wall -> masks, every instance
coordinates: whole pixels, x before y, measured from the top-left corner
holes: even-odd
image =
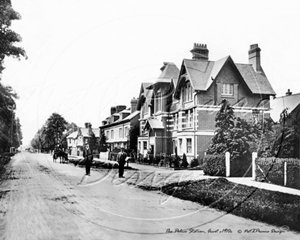
[[[197,153],[199,157],[199,159],[197,160],[203,159],[204,155],[204,152],[206,152],[213,136],[207,136],[203,135],[199,136],[198,134],[197,139]]]

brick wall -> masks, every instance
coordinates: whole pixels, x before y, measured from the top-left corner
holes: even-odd
[[[214,130],[215,128],[215,118],[217,111],[207,110],[197,110],[197,119],[198,123],[197,126],[197,130],[203,131],[204,130]]]
[[[203,159],[204,155],[204,152],[206,152],[210,142],[213,136],[197,136],[197,153],[199,157],[198,157],[199,159],[197,160]]]

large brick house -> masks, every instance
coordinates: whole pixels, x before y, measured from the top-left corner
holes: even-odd
[[[141,154],[145,156],[148,151],[152,154],[165,153],[168,148],[171,135],[168,127],[169,111],[172,104],[174,88],[176,86],[179,70],[175,64],[170,62],[165,62],[161,69],[161,73],[157,80],[153,83],[143,83],[141,87],[138,106],[138,110],[140,110],[140,135],[138,139],[138,149]]]
[[[127,150],[129,141],[129,133],[131,129],[137,126],[138,128],[139,111],[136,110],[137,108],[138,99],[133,98],[131,101],[131,107],[127,109],[125,105],[119,105],[115,107],[111,107],[111,111],[109,117],[102,121],[102,125],[99,127],[100,131],[104,131],[104,133],[107,139],[106,142],[108,146],[108,151],[113,151],[116,149],[125,148]]]
[[[178,152],[181,156],[185,153],[189,161],[194,158],[203,158],[205,152],[214,133],[215,127],[215,116],[220,107],[220,104],[224,98],[234,107],[235,115],[247,119],[260,119],[265,117],[269,117],[270,103],[269,104],[270,96],[276,95],[266,76],[260,63],[260,49],[257,44],[251,45],[248,52],[249,62],[245,64],[235,63],[231,57],[227,56],[216,61],[209,60],[209,51],[205,44],[194,44],[194,48],[191,51],[192,55],[192,59],[184,59],[181,64],[180,71],[166,81],[158,81],[147,88],[153,90],[152,94],[151,107],[153,111],[151,115],[146,122],[144,129],[148,130],[148,145],[151,145],[154,154],[164,153],[169,154],[174,154],[176,147]],[[162,69],[162,75],[166,74],[167,67]],[[145,100],[138,105],[142,108]],[[175,65],[170,63],[165,66]],[[143,150],[141,142],[141,150]]]
[[[87,143],[91,136],[92,135],[94,135],[98,140],[99,138],[99,129],[97,128],[92,128],[92,125],[89,123],[85,123],[85,127],[83,129],[82,127],[78,128],[78,130],[70,134],[67,138],[67,142],[68,146],[69,154],[75,156],[82,156],[83,152],[84,145]],[[94,148],[93,150],[97,155],[97,152]]]

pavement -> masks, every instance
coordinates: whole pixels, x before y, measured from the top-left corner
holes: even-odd
[[[182,174],[183,178],[181,179],[198,180],[210,178],[218,178],[216,177],[204,175],[204,172],[201,170],[175,170],[170,168],[141,164],[133,163],[129,163],[129,166],[135,169],[137,169],[143,171],[151,172],[168,173],[172,173],[177,172],[181,174]],[[237,184],[245,185],[263,189],[285,193],[300,196],[300,190],[292,188],[277,185],[263,182],[258,182],[253,180],[252,177],[226,177],[227,180]],[[96,161],[110,162],[114,162],[115,164],[115,161],[111,161],[106,159],[102,157],[99,158],[101,159],[93,159]],[[77,158],[76,156],[71,156],[72,159],[72,157]]]
[[[234,183],[264,189],[272,191],[275,191],[300,196],[300,190],[282,186],[277,185],[268,183],[254,181],[251,177],[227,177],[226,179]],[[136,169],[143,171],[168,172],[172,173],[176,172],[180,172],[184,175],[189,175],[189,179],[193,180],[197,180],[211,178],[216,178],[216,177],[209,176],[203,174],[205,173],[201,170],[174,170],[169,168],[146,165],[134,163],[130,163],[129,166]]]

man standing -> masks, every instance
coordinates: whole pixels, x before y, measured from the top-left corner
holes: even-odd
[[[121,152],[119,152],[117,156],[117,160],[119,164],[119,178],[124,178],[123,173],[124,175],[124,167],[126,160],[125,162],[126,157],[126,153],[124,152],[124,148],[121,148]]]
[[[90,170],[93,159],[93,155],[92,151],[89,147],[89,144],[87,143],[83,152],[83,156],[85,161],[86,173],[86,175],[90,176]]]

